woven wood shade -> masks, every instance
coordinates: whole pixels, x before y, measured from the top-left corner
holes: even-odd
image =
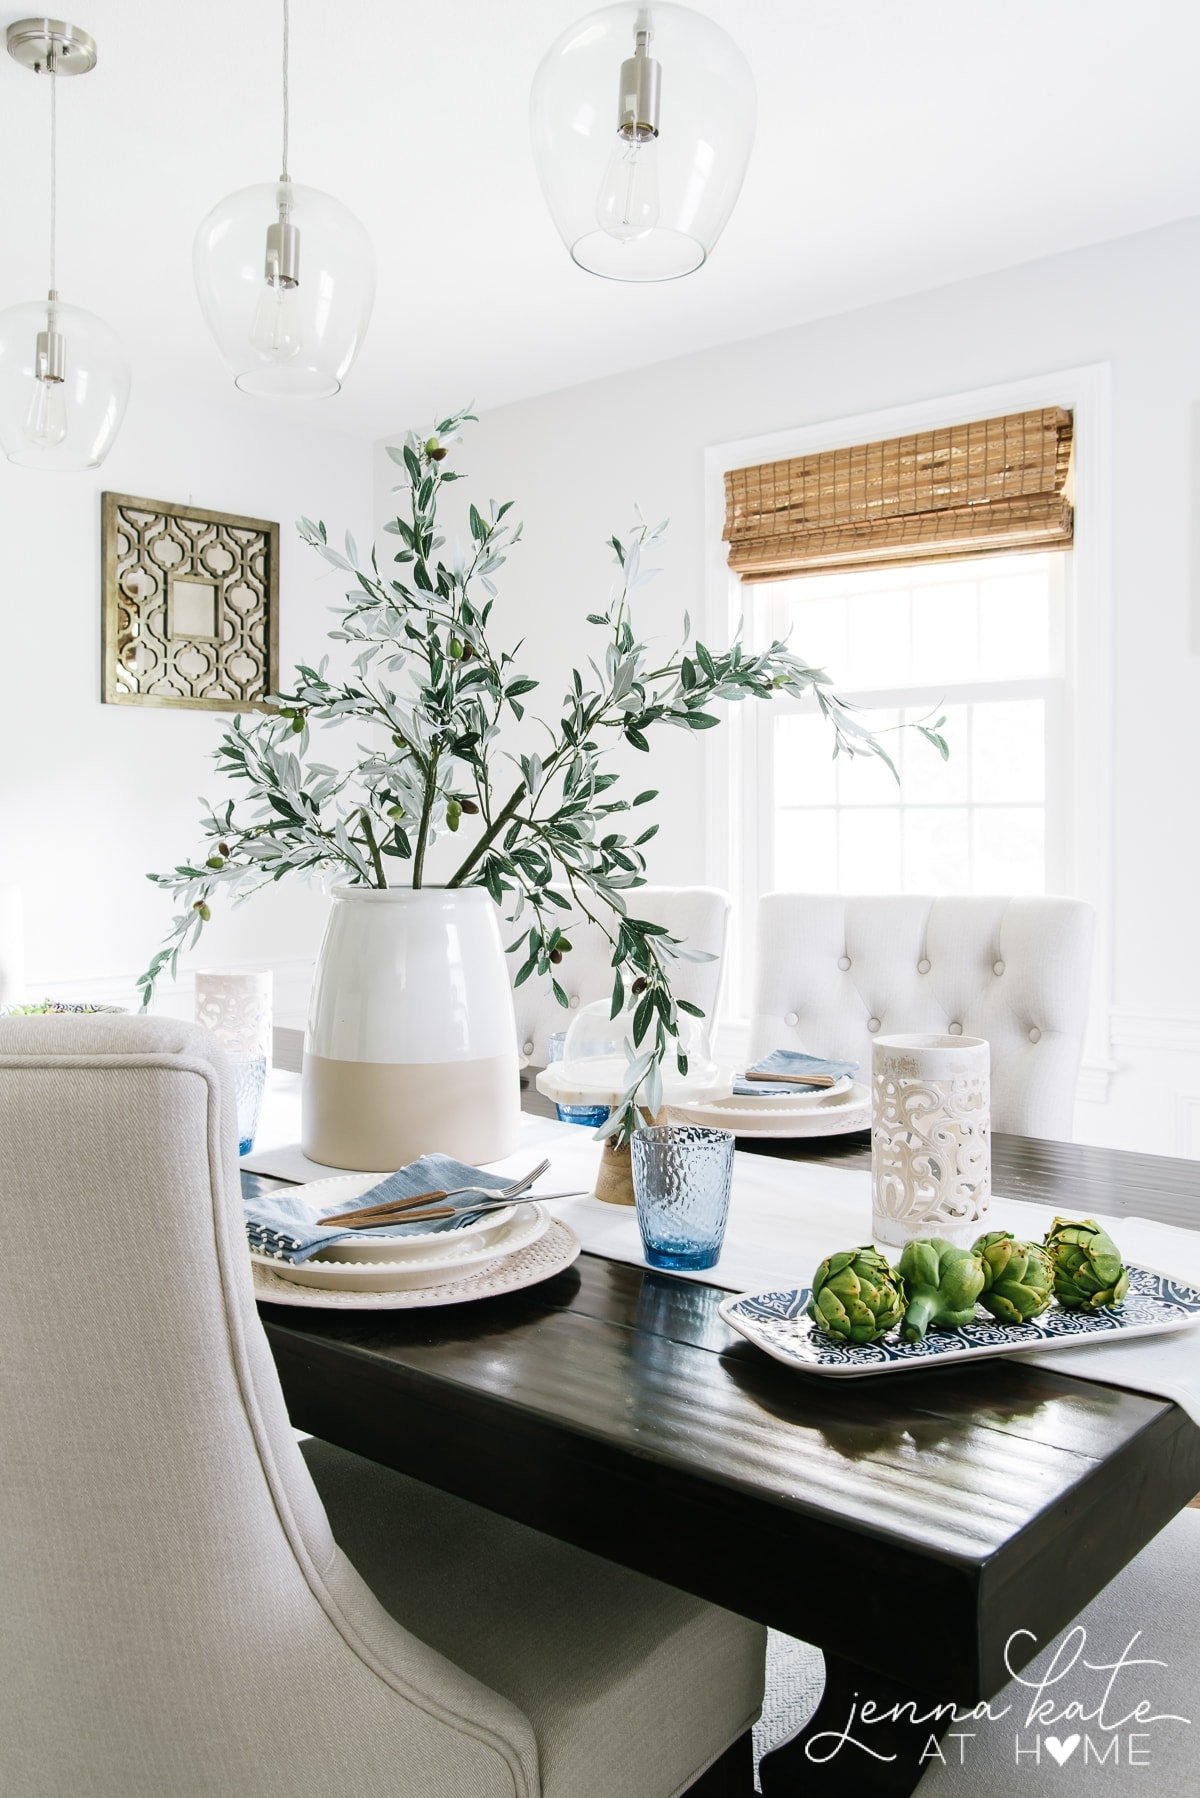
[[[1048,408],[726,472],[726,537],[730,565],[746,583],[783,579],[798,575],[1071,546],[1074,512],[1066,493],[1072,442],[1072,414],[1065,409]]]

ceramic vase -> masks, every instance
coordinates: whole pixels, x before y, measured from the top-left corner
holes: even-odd
[[[985,1230],[990,1198],[990,1051],[986,1040],[964,1036],[926,1034],[875,1038],[873,1046],[872,1089],[872,1233],[876,1242],[900,1246],[915,1237],[939,1237],[967,1247]]]
[[[336,886],[312,988],[302,1067],[302,1147],[310,1158],[325,1165],[365,1171],[390,1171],[427,1152],[440,1151],[472,1164],[495,1160],[517,1149],[520,1114],[519,1061],[512,995],[496,906],[482,888],[413,890]]]

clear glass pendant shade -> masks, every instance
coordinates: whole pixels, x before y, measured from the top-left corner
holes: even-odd
[[[535,160],[548,208],[575,263],[592,273],[619,281],[661,281],[692,273],[705,261],[731,214],[742,185],[755,133],[756,87],[746,59],[726,31],[689,7],[665,4],[614,4],[579,20],[557,38],[536,71],[531,98],[531,129]]]
[[[101,464],[121,427],[129,395],[130,367],[118,338],[102,320],[76,306],[42,300],[15,306],[0,313],[0,442],[10,462],[46,470],[79,471]]]
[[[193,253],[195,283],[205,320],[240,390],[270,397],[322,397],[337,393],[361,346],[371,316],[375,287],[375,257],[365,229],[343,205],[325,193],[290,182],[261,183],[230,195],[213,208],[198,228]]]

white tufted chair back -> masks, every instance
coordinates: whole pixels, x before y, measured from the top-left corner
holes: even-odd
[[[569,1028],[580,1006],[611,995],[613,984],[610,947],[602,932],[574,912],[563,912],[558,921],[573,946],[558,970],[559,981],[569,996],[569,1008],[564,1011],[554,996],[550,981],[533,975],[513,992],[521,1062],[543,1065],[549,1060],[549,1036]],[[730,905],[729,895],[714,888],[643,886],[628,894],[629,914],[663,926],[693,949],[709,953],[716,959],[704,962],[678,961],[672,981],[676,996],[702,1007],[707,1021],[715,1023],[723,970]],[[526,959],[523,948],[508,957],[513,979]],[[505,925],[505,941],[511,943],[518,927]]]
[[[1091,906],[1076,900],[1053,897],[849,897],[779,893],[760,901],[757,967],[749,1047],[751,1060],[778,1048],[794,1048],[839,1059],[856,1059],[869,1080],[872,1038],[881,1033],[944,1032],[984,1037],[991,1044],[993,1128],[1012,1133],[1069,1140],[1072,1130],[1075,1087],[1087,1018],[1094,918]]]

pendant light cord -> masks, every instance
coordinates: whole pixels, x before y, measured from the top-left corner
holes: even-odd
[[[50,250],[49,263],[49,289],[52,297],[56,296],[56,229],[57,207],[57,73],[55,61],[52,57],[49,64],[50,84],[50,194],[49,217]]]
[[[282,82],[283,117],[282,150],[282,166],[281,181],[287,183],[290,179],[288,169],[290,96],[289,85],[290,20],[289,11],[289,0],[283,0],[283,37]]]

